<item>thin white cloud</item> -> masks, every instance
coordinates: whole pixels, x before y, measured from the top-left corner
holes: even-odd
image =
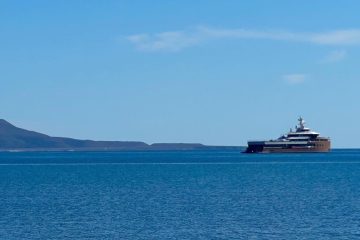
[[[196,36],[196,34],[193,34],[182,31],[174,31],[172,32],[164,32],[156,34],[151,35],[147,34],[141,34],[128,36],[127,39],[134,44],[135,44],[138,49],[148,51],[157,51],[161,50],[172,51],[178,51],[184,48],[189,47],[195,45],[201,41],[201,36]]]
[[[360,45],[360,29],[341,30],[325,32],[297,32],[285,31],[263,30],[235,29],[227,29],[203,27],[198,27],[184,30],[164,32],[152,34],[138,34],[127,36],[127,39],[136,46],[139,50],[150,51],[178,51],[185,48],[200,44],[202,42],[213,39],[256,39],[280,41],[298,42],[302,42],[323,45],[333,45],[337,46],[350,45]]]
[[[283,79],[286,83],[294,85],[296,84],[300,84],[304,83],[305,79],[306,79],[306,75],[304,74],[288,74],[283,76]]]
[[[320,44],[335,45],[359,45],[360,43],[360,29],[354,29],[350,30],[341,30],[322,33],[317,33],[312,35],[311,40],[312,42]]]
[[[347,55],[347,52],[344,50],[336,50],[331,52],[320,62],[325,63],[330,63],[337,62],[341,61],[345,59]]]

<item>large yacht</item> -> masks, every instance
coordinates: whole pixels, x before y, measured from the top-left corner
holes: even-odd
[[[302,117],[298,117],[299,124],[295,128],[294,132],[291,128],[289,133],[282,136],[275,140],[263,141],[248,141],[248,146],[245,153],[272,153],[313,152],[329,152],[331,143],[329,138],[325,137],[321,137],[319,133],[313,131],[306,127],[305,126],[305,122]]]

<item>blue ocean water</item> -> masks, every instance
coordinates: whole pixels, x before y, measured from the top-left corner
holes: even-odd
[[[118,152],[0,153],[0,239],[360,239],[360,150],[335,150],[327,154],[258,154],[250,155],[232,151],[145,152]]]

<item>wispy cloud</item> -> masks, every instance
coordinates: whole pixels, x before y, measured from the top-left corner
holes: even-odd
[[[337,46],[350,45],[360,45],[360,29],[339,30],[324,32],[295,32],[287,31],[265,30],[233,29],[227,29],[204,27],[195,27],[190,29],[175,31],[163,32],[151,34],[147,33],[138,34],[127,36],[127,39],[135,45],[138,49],[146,51],[176,51],[199,44],[208,40],[215,39],[256,39],[280,41],[303,42],[322,45],[333,45]]]
[[[138,49],[148,51],[156,51],[160,50],[173,51],[178,51],[184,48],[189,47],[195,45],[201,41],[202,36],[197,36],[197,34],[193,34],[181,31],[175,31],[171,32],[164,32],[156,34],[151,35],[147,34],[141,34],[128,36],[127,39],[134,44]]]
[[[337,62],[341,61],[345,59],[347,55],[347,52],[344,50],[336,50],[331,52],[320,62],[325,63],[330,63]]]
[[[360,43],[360,29],[352,29],[350,30],[341,30],[328,32],[312,34],[311,39],[312,42],[320,44],[335,45],[359,45]]]
[[[299,84],[304,83],[305,79],[306,79],[306,75],[304,74],[288,74],[283,76],[283,79],[286,83],[294,85],[295,84]]]

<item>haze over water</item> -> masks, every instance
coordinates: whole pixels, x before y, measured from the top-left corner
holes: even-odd
[[[0,239],[7,239],[144,239],[354,239],[360,237],[360,150],[335,150],[327,154],[266,154],[250,155],[233,152],[210,151],[204,152],[143,152],[83,153],[79,152],[59,153],[0,153]]]

